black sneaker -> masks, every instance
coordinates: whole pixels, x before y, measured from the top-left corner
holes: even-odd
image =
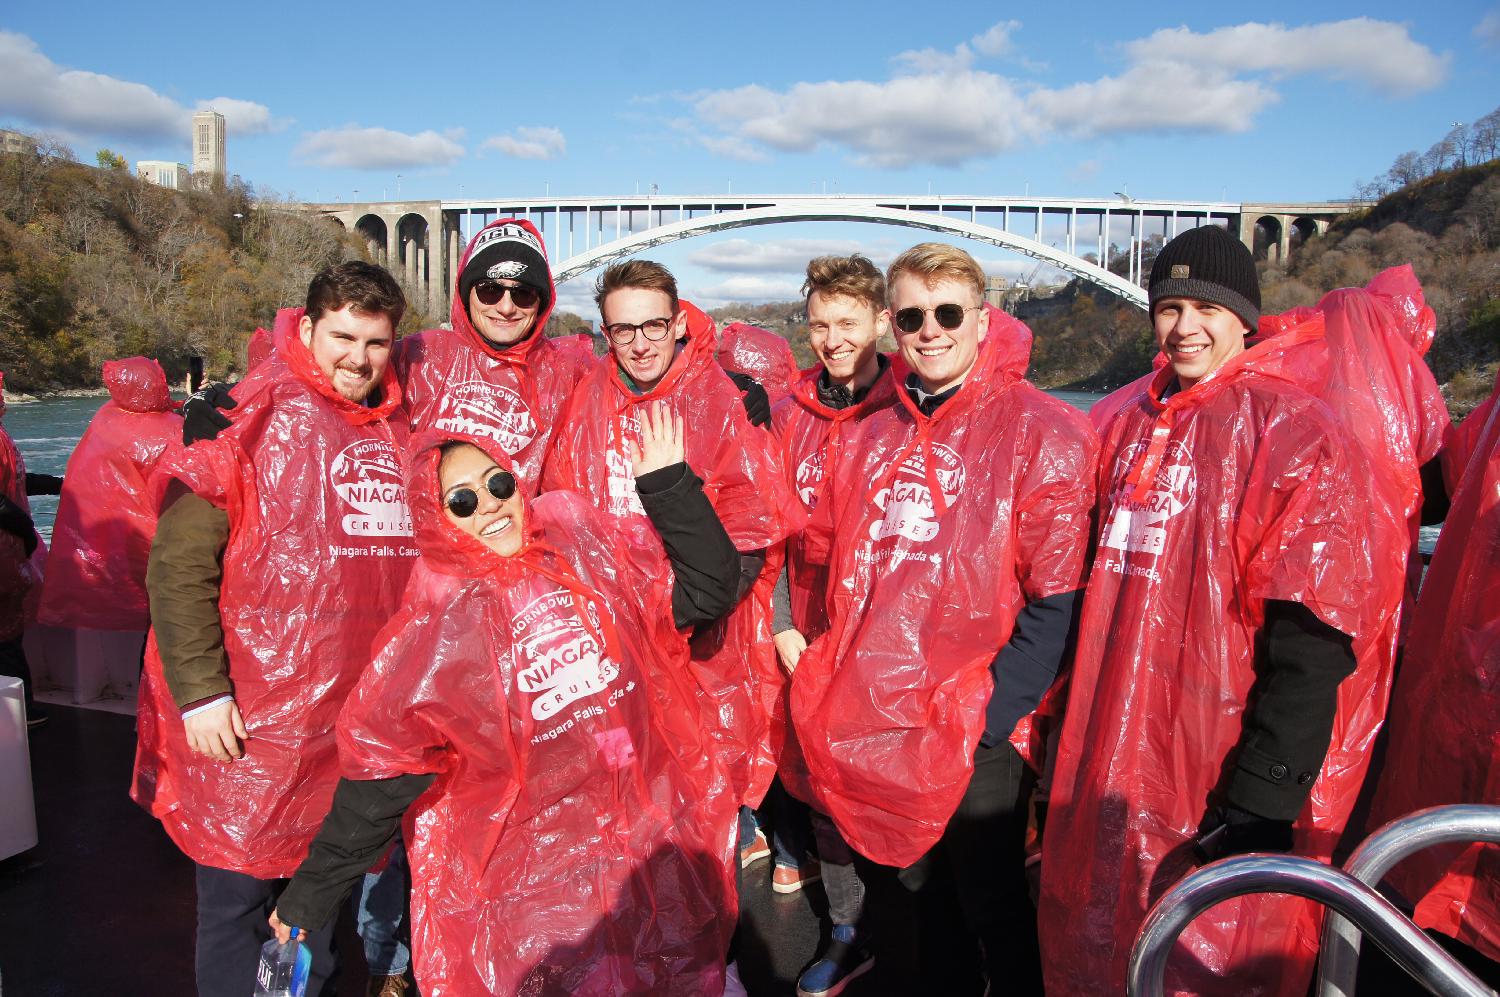
[[[835,997],[853,980],[873,967],[874,956],[866,947],[857,941],[855,927],[847,925],[836,925],[833,929],[830,945],[823,955],[803,972],[797,983],[797,997]]]

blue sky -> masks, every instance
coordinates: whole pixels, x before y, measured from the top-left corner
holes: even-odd
[[[858,7],[801,3],[604,5],[493,3],[433,8],[408,3],[195,5],[14,4],[0,16],[0,124],[61,135],[87,161],[102,144],[136,159],[188,159],[187,113],[208,102],[230,117],[229,168],[257,186],[310,201],[397,196],[416,198],[630,193],[654,183],[667,193],[855,193],[1031,194],[1105,196],[1127,188],[1136,197],[1318,200],[1344,197],[1407,149],[1425,150],[1456,122],[1471,122],[1500,104],[1500,3],[1266,3],[1220,11],[1209,5],[905,3],[875,1]],[[819,251],[864,248],[880,261],[917,239],[909,229],[800,225],[765,227],[684,242],[657,252],[706,303],[794,295],[803,259]],[[996,267],[1018,272],[1030,265],[986,248]],[[582,286],[564,297],[582,307]]]

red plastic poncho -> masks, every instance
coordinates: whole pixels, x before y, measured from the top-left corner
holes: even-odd
[[[0,530],[0,641],[16,640],[21,637],[24,627],[25,606],[28,594],[41,580],[38,555],[28,560],[23,541],[9,532]],[[30,509],[25,486],[25,464],[11,437],[0,426],[0,493],[29,514]],[[0,417],[4,412],[3,393],[0,393]],[[0,373],[0,392],[3,392],[3,373]],[[39,543],[37,554],[44,557],[43,549]]]
[[[1260,332],[1268,337],[1307,321],[1315,311],[1322,314],[1331,363],[1326,377],[1304,381],[1304,386],[1331,407],[1347,435],[1363,449],[1371,472],[1370,499],[1383,519],[1393,517],[1408,532],[1407,552],[1397,554],[1407,566],[1405,604],[1408,611],[1414,606],[1423,568],[1417,552],[1422,494],[1419,468],[1438,454],[1451,424],[1445,401],[1424,358],[1434,336],[1435,317],[1409,264],[1386,269],[1363,288],[1338,289],[1325,295],[1314,309],[1300,309],[1261,319]],[[1373,706],[1371,736],[1383,713],[1400,621],[1393,617],[1385,653],[1387,675]]]
[[[883,373],[859,402],[843,409],[830,408],[819,400],[817,385],[824,368],[820,365],[802,372],[789,395],[773,407],[772,428],[782,448],[782,461],[790,483],[807,512],[815,510],[823,490],[826,462],[839,444],[868,414],[895,403],[895,381]],[[828,578],[826,565],[809,560],[800,534],[786,540],[785,555],[792,623],[809,643],[828,629],[825,596]],[[789,791],[802,800],[812,800],[808,776],[789,718],[790,681],[772,719],[772,737],[778,760],[778,771]]]
[[[147,484],[160,457],[170,448],[180,446],[182,420],[173,410],[166,376],[155,359],[137,357],[104,363],[103,378],[112,398],[95,415],[69,460],[53,531],[53,544],[38,616],[39,622],[52,626],[144,632],[150,624],[145,580],[146,568],[157,519],[157,505]]]
[[[437,772],[438,780],[407,812],[406,839],[412,874],[413,949],[418,983],[436,997],[500,994],[718,994],[722,988],[723,958],[735,917],[732,866],[737,807],[703,732],[683,639],[670,624],[670,572],[658,551],[629,550],[611,523],[573,492],[551,492],[530,503],[525,522],[527,545],[513,558],[500,557],[450,522],[440,510],[438,434],[429,434],[414,450],[410,492],[421,555],[402,609],[381,635],[378,654],[339,717],[338,738],[345,776],[362,779]],[[503,467],[510,463],[492,440],[476,441]]]
[[[257,327],[252,334],[246,346],[246,371],[250,372],[255,370],[262,362],[270,357],[274,350],[274,342],[270,333],[262,327]]]
[[[1442,468],[1446,489],[1450,496],[1456,494],[1471,459],[1479,448],[1480,440],[1492,412],[1496,410],[1500,392],[1493,392],[1488,398],[1468,414],[1460,424],[1451,428],[1441,454]],[[1497,372],[1497,386],[1500,386],[1500,372]]]
[[[1488,404],[1470,415],[1455,434],[1471,457],[1453,496],[1451,508],[1425,579],[1390,708],[1390,740],[1372,814],[1372,827],[1430,806],[1460,803],[1500,804],[1500,570],[1500,405],[1500,380]],[[1417,924],[1452,936],[1494,960],[1500,960],[1500,846],[1475,844],[1423,850],[1395,867],[1387,879],[1414,904]]]
[[[738,551],[768,550],[767,565],[752,588],[731,613],[710,627],[701,628],[693,641],[693,668],[701,688],[713,704],[713,733],[741,801],[758,806],[775,771],[767,724],[784,681],[770,633],[770,598],[779,564],[774,547],[803,524],[800,506],[786,483],[773,436],[747,423],[739,391],[714,361],[713,321],[686,300],[680,304],[688,317],[685,347],[656,388],[637,396],[622,382],[613,357],[604,358],[579,385],[559,428],[544,473],[543,490],[572,489],[617,519],[634,543],[651,546],[660,543],[637,497],[627,445],[639,436],[638,406],[663,401],[684,418],[686,461],[704,481],[705,492]]]
[[[552,343],[564,352],[572,354],[585,364],[591,366],[597,359],[594,349],[594,336],[584,333],[578,333],[551,337]]]
[[[329,806],[338,775],[333,725],[343,701],[369,660],[374,635],[396,613],[414,555],[402,468],[405,428],[389,420],[401,401],[401,388],[388,367],[374,408],[347,401],[330,385],[297,333],[302,309],[283,309],[276,318],[276,353],[237,386],[235,421],[216,438],[165,455],[157,471],[158,489],[173,477],[228,513],[231,534],[225,551],[219,608],[234,695],[249,734],[242,758],[225,765],[188,749],[179,710],[166,685],[154,633],[148,639],[133,797],[156,816],[179,847],[196,862],[264,878],[288,877],[297,869]]]
[[[1295,829],[1295,852],[1327,859],[1339,836],[1362,780],[1368,744],[1379,718],[1365,703],[1383,697],[1381,663],[1373,650],[1400,598],[1400,566],[1385,563],[1400,552],[1404,536],[1383,552],[1369,534],[1374,511],[1356,484],[1368,471],[1328,408],[1299,385],[1328,374],[1320,313],[1239,355],[1189,390],[1160,396],[1174,376],[1168,367],[1142,380],[1135,401],[1122,406],[1101,440],[1098,480],[1100,539],[1088,586],[1051,795],[1039,911],[1045,977],[1049,995],[1122,992],[1130,949],[1150,905],[1194,866],[1192,842],[1241,730],[1241,717],[1254,677],[1254,644],[1267,599],[1301,602],[1328,624],[1354,637],[1358,668],[1341,686],[1331,747]],[[1167,993],[1303,994],[1315,956],[1321,911],[1309,901],[1262,894],[1220,904],[1188,926],[1168,967]]]
[[[875,862],[909,866],[937,843],[968,785],[993,685],[990,663],[1008,640],[1024,603],[1081,588],[1088,544],[1096,440],[1082,413],[1034,388],[1023,377],[1030,355],[1031,331],[1012,318],[994,310],[977,360],[959,392],[928,417],[919,412],[906,389],[892,384],[898,402],[863,419],[829,459],[826,484],[805,540],[811,558],[828,562],[827,615],[832,627],[802,655],[790,695],[793,724],[810,772],[816,806],[832,817],[849,845]]]
[[[597,361],[544,336],[543,330],[557,295],[549,277],[550,291],[529,336],[505,349],[495,347],[476,330],[457,291],[457,276],[450,315],[452,330],[434,329],[400,339],[392,361],[405,393],[408,422],[413,432],[429,430],[494,438],[519,466],[522,480],[535,487],[557,422],[575,385]],[[535,241],[535,249],[546,257],[539,232],[527,221],[501,218],[482,229],[469,243],[454,273],[460,276],[476,244],[490,231],[510,225]]]
[[[773,406],[789,395],[800,376],[790,345],[784,337],[762,328],[738,322],[733,322],[719,329],[716,360],[724,370],[751,375],[764,388]]]

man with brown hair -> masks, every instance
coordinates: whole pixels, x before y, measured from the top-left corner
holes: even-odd
[[[902,253],[887,270],[887,289],[900,352],[911,373],[894,391],[897,401],[859,421],[827,457],[823,490],[803,544],[810,561],[827,565],[828,632],[813,640],[798,662],[790,709],[816,802],[870,867],[871,890],[897,882],[916,895],[916,911],[897,894],[870,905],[870,919],[882,949],[916,943],[921,976],[906,986],[977,993],[980,975],[1014,993],[1041,993],[1034,914],[1024,875],[1023,844],[1033,777],[1008,741],[1018,721],[1034,709],[1065,658],[1088,545],[1095,438],[1083,416],[1023,380],[1030,349],[1029,329],[983,303],[984,272],[968,253],[948,245],[927,242]]]
[[[275,352],[236,387],[237,415],[229,429],[165,458],[158,473],[166,494],[146,576],[154,628],[148,642],[133,797],[157,817],[177,845],[198,865],[197,981],[200,994],[239,997],[252,988],[259,948],[270,936],[265,921],[282,887],[302,860],[330,801],[338,776],[332,721],[369,657],[374,634],[397,611],[414,551],[402,472],[405,427],[388,419],[403,397],[388,360],[405,301],[393,277],[375,265],[353,260],[323,270],[312,280],[304,309],[283,309],[276,318]],[[313,957],[311,994],[325,987],[333,966],[331,929],[307,938]]]
[[[764,571],[767,553],[803,523],[800,511],[785,482],[773,437],[748,422],[739,390],[715,360],[716,336],[711,318],[679,297],[674,276],[657,262],[634,260],[608,267],[596,282],[596,300],[614,361],[597,364],[579,384],[558,427],[545,469],[542,490],[570,489],[581,493],[646,541],[663,543],[669,550],[681,537],[655,534],[637,491],[703,487],[740,556],[739,584],[727,601],[735,607],[713,624],[696,627],[692,635],[690,668],[707,704],[705,717],[740,804],[759,805],[774,775],[768,720],[782,685],[770,634],[770,595],[779,565]],[[659,400],[685,420],[686,465],[673,481],[635,479],[628,447],[638,436],[643,407]],[[709,577],[680,580],[673,587],[674,617],[691,619],[694,606],[718,603],[723,595]]]
[[[808,263],[803,291],[806,302],[810,345],[820,363],[796,380],[789,395],[774,407],[771,422],[782,447],[787,473],[804,507],[813,512],[821,496],[827,455],[840,439],[854,432],[861,419],[895,402],[893,382],[884,375],[890,360],[877,351],[878,340],[890,332],[884,276],[870,260],[857,254],[848,257],[822,256]],[[798,993],[804,997],[829,997],[871,967],[874,957],[860,928],[865,892],[848,845],[827,815],[813,810],[810,816],[832,928],[828,948],[798,978]],[[773,632],[779,658],[792,683],[796,683],[795,668],[809,641],[829,629],[825,603],[827,576],[823,566],[809,562],[799,536],[786,544],[786,565],[773,594]],[[795,796],[805,801],[812,796],[795,738],[788,735],[779,759],[780,778]],[[773,824],[778,853],[772,883],[774,891],[787,892],[787,884],[806,878],[786,844],[787,828]],[[796,819],[796,813],[783,808],[782,824]]]

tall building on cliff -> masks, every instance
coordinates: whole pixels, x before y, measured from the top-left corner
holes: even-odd
[[[203,110],[195,113],[192,118],[193,138],[193,173],[200,178],[200,182],[206,182],[211,175],[222,183],[227,176],[226,137],[225,116],[212,110]]]

